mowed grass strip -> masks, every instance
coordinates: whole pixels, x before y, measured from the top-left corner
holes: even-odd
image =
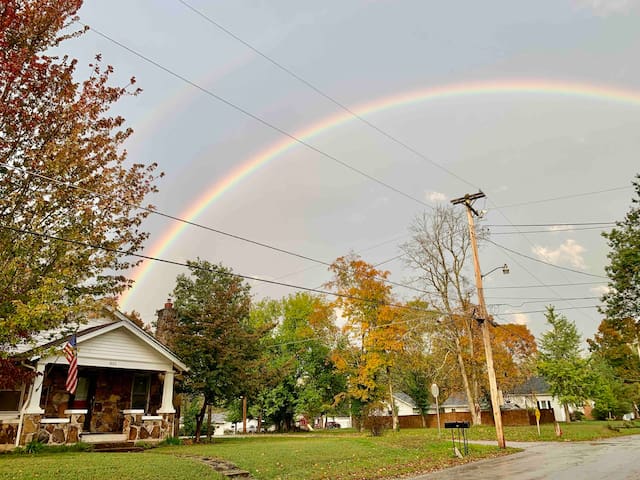
[[[469,445],[470,453],[463,461],[453,455],[451,441],[444,438],[439,441],[427,430],[405,430],[398,433],[388,432],[382,437],[354,434],[279,436],[256,436],[218,439],[213,445],[201,445],[170,447],[156,450],[157,454],[186,455],[197,455],[225,459],[250,472],[256,479],[300,479],[309,480],[332,479],[373,479],[396,478],[407,475],[431,471],[483,458],[512,452],[500,452],[495,446]]]
[[[67,452],[63,453],[49,453],[16,455],[6,454],[0,455],[0,480],[117,480],[127,479],[146,480],[220,480],[225,478],[207,466],[192,459],[177,458],[173,456],[151,455],[147,452],[139,453],[103,453],[81,452]]]
[[[508,446],[509,441],[584,441],[608,438],[636,434],[640,434],[640,423],[635,423],[616,421],[609,422],[603,421],[579,421],[581,422],[559,423],[562,433],[559,438],[556,434],[554,424],[540,424],[540,435],[538,435],[537,426],[504,427],[505,438]],[[473,440],[496,440],[495,428],[490,426],[476,426],[469,429],[468,437]]]

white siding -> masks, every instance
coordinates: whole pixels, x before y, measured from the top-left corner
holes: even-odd
[[[172,363],[157,351],[125,328],[118,328],[84,341],[78,342],[78,362],[80,366],[93,366],[142,370],[165,371],[172,371]],[[58,363],[66,363],[64,356],[47,359],[47,362]]]

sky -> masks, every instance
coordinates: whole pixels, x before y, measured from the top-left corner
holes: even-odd
[[[633,193],[631,182],[640,169],[640,3],[634,0],[583,0],[522,2],[326,1],[320,2],[237,0],[222,3],[199,0],[112,0],[108,2],[85,2],[79,19],[95,30],[63,44],[63,50],[87,65],[97,52],[115,68],[114,83],[123,83],[133,75],[144,93],[121,101],[113,110],[124,116],[135,132],[126,145],[131,163],[157,163],[165,175],[150,200],[160,212],[196,223],[207,229],[152,214],[143,225],[151,235],[142,254],[180,263],[197,258],[224,264],[240,274],[310,288],[320,287],[331,278],[327,268],[302,256],[328,263],[352,251],[390,271],[393,282],[408,283],[414,276],[399,254],[413,220],[439,203],[482,190],[487,196],[476,203],[493,243],[482,244],[479,257],[483,273],[508,263],[510,275],[495,271],[485,278],[485,298],[498,323],[526,323],[537,337],[545,330],[544,307],[552,304],[577,325],[584,338],[593,336],[602,318],[597,309],[606,284],[607,243],[600,233],[627,213]],[[188,273],[184,266],[148,261],[129,274],[137,283],[121,300],[122,311],[136,310],[149,324],[172,292],[177,274]],[[294,288],[250,280],[254,299],[277,298],[297,292]],[[295,256],[247,242],[211,230],[241,237],[301,255]],[[399,300],[412,299],[416,291],[393,287]]]

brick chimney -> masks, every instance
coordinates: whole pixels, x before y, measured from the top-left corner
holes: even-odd
[[[156,311],[157,319],[155,336],[158,340],[169,348],[173,348],[173,334],[177,325],[177,313],[173,306],[173,304],[169,298],[164,304],[164,308]]]

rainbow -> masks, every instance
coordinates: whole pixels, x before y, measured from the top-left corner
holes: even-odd
[[[384,97],[352,108],[360,117],[407,105],[430,101],[480,95],[528,94],[559,95],[602,101],[613,102],[640,106],[640,92],[599,85],[543,80],[502,80],[470,83],[457,83],[411,91]],[[287,137],[259,152],[231,171],[222,179],[214,183],[207,191],[201,194],[179,217],[192,222],[215,201],[272,160],[298,145],[297,141]],[[354,116],[347,112],[341,112],[325,118],[292,134],[295,137],[306,142],[317,135],[355,120]],[[177,222],[144,254],[153,257],[160,257],[179,237],[189,225]],[[145,260],[134,272],[135,285],[120,297],[120,306],[125,307],[132,295],[143,283],[153,266],[153,261]]]

